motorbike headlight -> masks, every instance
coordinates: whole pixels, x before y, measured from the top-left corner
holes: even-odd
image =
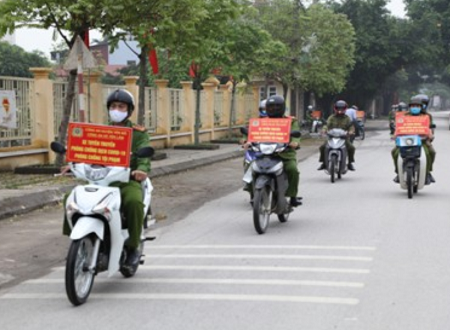
[[[273,154],[275,151],[277,147],[277,144],[261,144],[260,147],[261,153],[264,154],[268,155],[269,154]]]
[[[106,167],[100,166],[97,167],[93,165],[86,165],[85,170],[85,174],[86,178],[90,181],[98,181],[103,179],[107,176],[111,169]]]
[[[410,146],[414,145],[414,140],[411,138],[407,138],[405,141],[406,146]]]

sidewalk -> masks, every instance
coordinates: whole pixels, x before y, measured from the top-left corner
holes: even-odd
[[[27,183],[14,189],[10,189],[0,188],[0,220],[16,215],[23,214],[42,207],[60,202],[64,194],[74,186],[74,179],[59,180],[51,175],[31,175],[13,174],[9,173],[8,175],[11,180],[27,180]],[[167,155],[165,159],[151,161],[152,168],[150,178],[181,172],[201,166],[207,165],[237,157],[243,157],[243,152],[237,144],[220,144],[220,148],[213,150],[201,150],[167,149],[157,150],[158,153],[163,153]],[[33,183],[33,177],[39,177],[40,183]],[[2,174],[0,174],[0,180],[5,180],[1,178]]]

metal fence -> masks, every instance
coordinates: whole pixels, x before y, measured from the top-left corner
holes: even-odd
[[[184,118],[183,104],[185,104],[181,101],[182,99],[182,90],[169,88],[168,90],[169,94],[169,109],[171,116],[170,115],[171,125],[171,131],[179,131]]]
[[[66,98],[68,90],[68,82],[62,81],[53,81],[53,95],[54,117],[54,130],[55,138],[59,133],[59,128],[63,117],[64,105]],[[78,92],[77,84],[75,81],[75,86],[74,97],[71,112],[70,121],[78,121],[79,117]],[[86,118],[89,118],[89,111],[85,109],[86,113]]]
[[[157,96],[157,89],[155,88],[145,87],[145,103],[146,107],[144,115],[144,124],[148,131],[152,133],[156,133],[158,125],[158,121]]]
[[[16,107],[17,129],[12,129],[0,128],[0,147],[10,147],[31,145],[34,126],[34,79],[11,77],[0,77],[0,90],[11,90],[15,91],[16,101]]]

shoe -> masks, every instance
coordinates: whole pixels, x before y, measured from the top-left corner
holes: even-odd
[[[435,180],[433,176],[432,177],[431,173],[429,173],[426,175],[425,184],[426,185],[430,185],[430,184],[435,182]]]
[[[141,255],[138,249],[130,249],[130,250],[127,255],[127,257],[124,264],[127,267],[134,268],[139,264]]]
[[[399,182],[399,177],[397,174],[393,180],[395,183],[399,183],[400,181]]]
[[[290,204],[292,207],[296,207],[302,205],[302,197],[291,197],[290,200]]]
[[[324,163],[322,163],[319,167],[319,168],[316,169],[318,170],[325,170],[326,168]]]
[[[353,164],[351,163],[349,163],[348,166],[348,170],[353,171],[355,171],[355,168]]]

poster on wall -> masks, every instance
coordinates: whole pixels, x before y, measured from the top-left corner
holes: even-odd
[[[17,128],[17,124],[16,113],[17,113],[15,91],[0,90],[0,128],[15,129]]]

